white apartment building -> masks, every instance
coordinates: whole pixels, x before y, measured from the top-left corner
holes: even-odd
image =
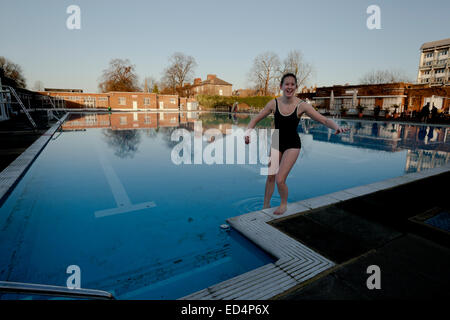
[[[450,38],[425,43],[420,47],[421,51],[417,79],[417,83],[421,84],[423,83],[427,83],[431,85],[435,85],[450,84]]]

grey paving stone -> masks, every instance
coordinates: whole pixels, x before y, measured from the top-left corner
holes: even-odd
[[[321,278],[302,288],[285,295],[279,297],[279,300],[366,300],[369,298],[350,287],[343,281],[334,275],[328,275]]]
[[[439,277],[445,280],[440,282],[430,279],[429,274],[433,271],[429,268],[430,264],[416,264],[414,261],[421,261],[422,257],[418,250],[414,248],[415,257],[413,262],[390,247],[386,247],[377,250],[372,253],[338,269],[335,273],[337,277],[354,290],[373,299],[427,299],[442,298],[448,291],[448,269],[438,271]],[[371,265],[375,265],[379,266],[381,274],[381,290],[368,290],[366,282],[369,276],[366,269]],[[410,241],[409,237],[396,244],[404,249],[405,242]],[[391,243],[394,243],[401,240],[395,240]],[[412,248],[414,243],[410,243]]]

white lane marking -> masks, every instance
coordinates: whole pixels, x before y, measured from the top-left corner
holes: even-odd
[[[100,163],[118,208],[113,208],[95,211],[95,217],[98,218],[108,216],[135,211],[148,208],[156,207],[156,205],[153,201],[149,202],[145,202],[137,204],[132,204],[126,191],[124,187],[116,173],[106,157],[101,152],[99,148],[95,148],[97,152],[99,161]]]

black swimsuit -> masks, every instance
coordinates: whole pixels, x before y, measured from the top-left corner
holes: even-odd
[[[278,106],[277,98],[275,99],[276,103],[276,109],[274,115],[275,129],[277,129],[272,136],[272,148],[276,149],[283,153],[286,149],[292,148],[301,149],[301,141],[299,136],[297,132],[297,129],[300,119],[297,115],[298,104],[294,111],[290,115],[286,116],[280,113]],[[279,146],[278,148],[276,139],[278,137]]]

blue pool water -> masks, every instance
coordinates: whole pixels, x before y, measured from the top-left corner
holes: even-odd
[[[73,115],[64,125],[62,132],[57,132],[18,184],[0,209],[0,281],[15,281],[65,286],[68,275],[65,269],[70,265],[78,265],[81,270],[81,287],[111,291],[118,299],[175,299],[256,268],[274,260],[234,230],[226,231],[220,228],[227,218],[262,209],[265,179],[258,171],[264,165],[228,164],[173,164],[170,153],[177,142],[171,140],[171,133],[178,128],[186,128],[192,135],[193,121],[201,120],[204,128],[244,128],[250,119],[246,116],[234,117],[227,114],[191,114],[183,117],[179,114],[136,114]],[[351,130],[348,135],[334,136],[324,126],[304,119],[298,129],[302,142],[301,153],[287,180],[290,202],[296,201],[441,165],[450,161],[449,127],[428,127],[372,122],[344,122]],[[278,206],[280,199],[276,189],[271,203]],[[272,125],[269,118],[261,127]]]

